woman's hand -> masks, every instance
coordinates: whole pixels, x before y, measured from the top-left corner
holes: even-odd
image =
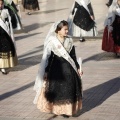
[[[45,80],[46,82],[48,75],[49,74],[45,72],[44,77],[43,75],[43,80]]]
[[[78,73],[81,77],[83,75],[83,71],[80,71],[80,69],[78,69]]]

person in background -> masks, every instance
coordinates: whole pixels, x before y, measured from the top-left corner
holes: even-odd
[[[39,5],[38,0],[22,0],[22,3],[25,10],[29,12],[26,14],[31,15],[31,12],[37,10],[41,9],[39,7]]]
[[[107,7],[108,7],[112,4],[113,0],[109,0],[107,4],[106,2]]]
[[[87,36],[88,38],[89,36],[92,37],[96,36],[97,34],[97,32],[94,20],[95,20],[95,19],[92,7],[90,0],[75,0],[73,5],[72,9],[68,18],[69,28],[69,32],[68,34],[74,37],[80,37],[80,42],[82,42],[86,40],[83,38]]]
[[[7,70],[9,68],[16,66],[18,62],[16,51],[15,47],[15,43],[13,34],[13,30],[11,22],[11,18],[9,14],[8,9],[4,8],[4,0],[0,0],[0,68],[2,73],[6,75],[8,73]]]
[[[102,50],[109,52],[114,52],[118,58],[119,56],[120,58],[120,0],[114,0],[108,11],[108,13],[107,17],[105,21],[105,27],[103,35],[102,46]]]
[[[4,4],[6,4],[4,6],[7,10],[8,8],[8,11],[11,17],[11,21],[13,29],[14,30],[21,30],[22,28],[22,24],[20,18],[18,14],[18,10],[17,10],[16,6],[12,0],[4,0]]]

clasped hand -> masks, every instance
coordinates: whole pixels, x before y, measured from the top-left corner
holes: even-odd
[[[83,71],[80,71],[80,69],[78,69],[78,73],[81,77],[83,75]]]

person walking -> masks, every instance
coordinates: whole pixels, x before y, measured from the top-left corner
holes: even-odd
[[[82,72],[80,71],[80,67],[77,61],[75,52],[75,48],[74,46],[71,38],[67,37],[68,29],[68,25],[67,21],[63,20],[57,22],[53,24],[49,31],[44,43],[44,50],[43,55],[38,73],[37,77],[35,82],[34,89],[37,93],[34,100],[34,104],[37,104],[37,108],[42,112],[52,113],[56,115],[61,115],[65,117],[68,117],[73,115],[77,113],[79,111],[78,110],[82,109],[82,87],[81,78]]]
[[[12,26],[11,22],[11,18],[7,9],[4,8],[4,0],[0,0],[0,67],[1,71],[3,74],[7,74],[7,72],[8,74],[7,69],[13,67],[17,65],[18,61],[16,53],[15,44],[14,39]]]
[[[109,0],[107,4],[106,2],[107,7],[110,7],[113,1],[114,0]]]
[[[109,9],[107,17],[105,21],[105,27],[103,35],[102,46],[102,50],[109,52],[114,52],[118,58],[119,56],[120,58],[120,0],[114,0],[112,4]]]
[[[11,17],[11,21],[13,29],[14,30],[21,30],[22,28],[22,24],[20,18],[18,14],[18,11],[13,1],[11,0],[4,0],[4,8],[8,9],[8,11]]]
[[[22,0],[22,3],[25,10],[29,12],[26,14],[31,15],[31,12],[37,10],[41,9],[39,7],[39,5],[38,0]]]
[[[94,20],[95,20],[95,19],[92,7],[90,0],[75,0],[73,5],[72,9],[68,18],[69,28],[69,32],[68,34],[74,37],[80,37],[80,41],[82,42],[86,40],[83,38],[87,36],[91,36],[93,37],[97,35],[97,32]]]

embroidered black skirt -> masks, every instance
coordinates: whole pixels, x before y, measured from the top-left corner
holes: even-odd
[[[116,15],[115,20],[113,23],[113,31],[112,31],[114,43],[119,46],[120,46],[120,16]]]
[[[1,26],[0,27],[0,68],[4,68],[15,67],[13,66],[17,65],[17,57],[15,47],[13,42],[11,38]]]
[[[48,82],[47,80],[45,95],[47,100],[52,103],[57,104],[76,103],[75,102],[80,100],[81,98],[82,100],[82,86],[80,77],[78,76],[76,72],[70,64],[70,63],[67,62],[64,58],[60,57],[59,57],[53,53],[50,55],[53,56],[51,55],[55,56],[50,58],[53,58],[50,60],[51,64],[49,67],[48,78]]]
[[[91,19],[90,15],[86,9],[82,6],[81,6],[76,2],[75,1],[75,6],[73,10],[73,15],[76,7],[77,9],[77,10],[73,19],[74,24],[84,30],[87,31],[91,30],[95,25],[95,22]]]

